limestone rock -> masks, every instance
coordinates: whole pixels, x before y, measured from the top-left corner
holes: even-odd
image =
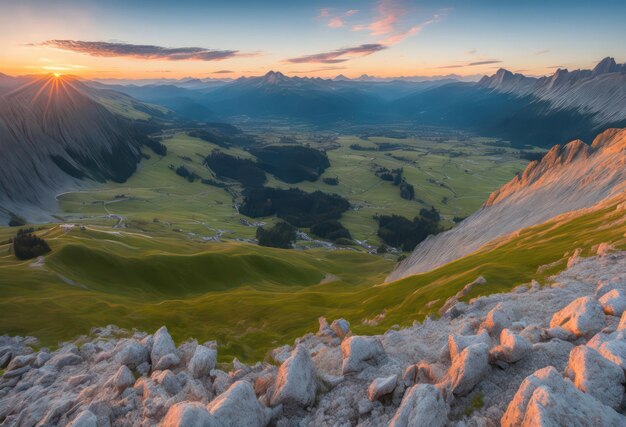
[[[275,391],[271,398],[271,405],[275,406],[279,404],[307,407],[311,405],[315,400],[317,387],[316,382],[316,372],[308,352],[302,345],[298,345],[289,358],[283,363],[278,371],[275,387]]]
[[[611,408],[604,405],[591,396],[579,391],[570,381],[563,378],[552,365],[537,371],[523,381],[501,420],[501,427],[542,426],[575,426],[602,425],[621,426],[625,424],[625,419]]]
[[[127,365],[131,368],[136,368],[143,363],[148,361],[148,350],[139,342],[131,339],[131,340],[121,342],[116,348],[116,360],[121,364]]]
[[[154,382],[158,384],[170,395],[175,395],[180,392],[181,388],[180,382],[177,377],[171,370],[167,370],[153,372],[151,377]]]
[[[350,331],[350,323],[346,320],[342,318],[333,321],[330,327],[335,334],[340,338],[342,339],[346,337],[349,333]]]
[[[617,329],[619,331],[626,330],[626,312],[624,312],[621,317]]]
[[[616,409],[620,406],[624,392],[624,388],[623,384],[625,380],[624,372],[621,367],[606,359],[597,351],[590,347],[582,345],[575,348],[570,352],[568,371],[575,385],[578,389],[591,395],[606,405]]]
[[[74,419],[69,425],[68,427],[97,427],[97,417],[93,413],[88,410],[85,410],[78,414]]]
[[[408,389],[405,394],[400,405],[390,423],[388,427],[442,427],[446,425],[447,421],[448,407],[440,390],[434,386],[429,384],[418,384]]]
[[[626,310],[626,291],[619,289],[614,289],[604,294],[604,295],[598,299],[603,309],[606,314],[620,317]]]
[[[160,427],[217,427],[211,415],[205,406],[198,402],[181,402],[170,407]]]
[[[621,340],[615,339],[613,340],[609,340],[592,344],[591,341],[587,344],[591,347],[594,348],[605,358],[614,363],[618,365],[626,372],[626,340]]]
[[[515,363],[523,358],[532,351],[532,346],[525,338],[520,335],[516,335],[507,329],[503,329],[500,335],[500,345],[493,348],[490,352],[490,359],[497,360],[502,360],[508,363]]]
[[[376,337],[356,336],[352,336],[342,342],[341,347],[343,358],[342,370],[343,374],[359,372],[369,366],[381,364],[386,358],[386,354],[380,340]]]
[[[491,343],[491,340],[488,333],[486,331],[482,331],[480,334],[474,335],[449,335],[448,340],[448,346],[450,354],[450,358],[452,361],[466,348],[471,345],[476,344],[483,343],[489,347]]]
[[[604,325],[605,316],[600,303],[591,296],[578,298],[561,310],[553,315],[550,323],[550,327],[561,327],[577,336],[591,336],[600,330]]]
[[[210,414],[214,417],[216,426],[231,426],[264,427],[269,423],[272,413],[269,409],[263,406],[258,402],[251,384],[244,380],[236,382],[225,392],[208,404],[207,408]]]
[[[488,347],[484,342],[467,346],[453,361],[448,373],[448,379],[451,390],[456,395],[464,395],[470,392],[484,377],[489,372],[488,355]]]
[[[154,370],[161,370],[170,368],[180,363],[180,359],[176,353],[176,348],[174,343],[165,326],[163,326],[154,334],[151,355],[151,359]]]
[[[121,365],[118,369],[111,381],[111,384],[119,390],[120,392],[134,384],[135,380],[133,375],[129,368],[125,365]]]
[[[197,345],[192,357],[189,362],[188,369],[193,378],[201,378],[207,376],[211,370],[215,368],[217,359],[217,351],[213,349],[210,349],[202,345]]]
[[[370,401],[374,401],[378,400],[384,396],[392,393],[396,387],[397,383],[397,375],[392,375],[387,377],[376,378],[370,385],[368,389],[368,397]]]
[[[501,303],[498,303],[487,315],[480,329],[486,330],[491,336],[496,337],[500,335],[502,329],[511,327],[513,321],[515,316],[512,309],[508,306]]]

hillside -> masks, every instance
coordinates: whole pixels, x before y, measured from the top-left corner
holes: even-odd
[[[626,129],[610,129],[599,135],[589,147],[578,139],[563,146],[556,145],[539,161],[531,162],[523,173],[490,195],[484,207],[451,230],[436,236],[432,236],[418,246],[410,257],[401,263],[386,280],[391,281],[436,268],[475,251],[488,242],[529,226],[541,223],[564,213],[590,207],[603,200],[623,193],[626,185]]]
[[[0,205],[5,215],[8,211],[23,215],[32,220],[45,220],[56,208],[55,195],[64,191],[79,188],[90,182],[103,182],[107,180],[123,182],[134,172],[141,157],[140,146],[144,136],[124,115],[134,116],[141,104],[119,93],[115,102],[115,95],[107,92],[98,92],[69,77],[57,77],[52,75],[43,78],[27,79],[25,83],[20,79],[15,79],[9,90],[0,94],[0,151],[11,154],[0,157]],[[144,115],[136,118],[149,118],[148,113],[155,113],[164,111],[144,106]],[[119,115],[113,113],[102,104],[112,109],[119,108]]]

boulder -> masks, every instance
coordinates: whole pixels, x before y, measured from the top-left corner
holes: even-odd
[[[489,348],[484,342],[467,346],[453,361],[447,376],[447,383],[455,395],[464,395],[470,392],[483,378],[489,372],[488,355]]]
[[[599,301],[603,309],[606,314],[620,317],[626,310],[626,291],[619,289],[613,289],[600,297]]]
[[[243,379],[234,383],[230,388],[208,404],[207,408],[215,420],[215,426],[231,426],[264,427],[269,423],[272,415],[272,411],[260,404],[257,399],[251,384]]]
[[[440,364],[431,364],[425,361],[421,361],[416,364],[408,366],[403,375],[403,380],[406,387],[409,387],[417,383],[427,383],[434,384],[439,382],[445,375],[445,370]]]
[[[377,365],[383,362],[386,358],[386,353],[380,341],[377,337],[361,336],[351,336],[342,342],[341,347],[343,358],[342,370],[343,374],[359,372],[368,367]]]
[[[626,371],[626,341],[624,340],[612,339],[614,340],[601,341],[596,344],[592,344],[588,343],[589,346],[596,349],[603,357],[616,364]]]
[[[378,400],[384,396],[388,395],[392,393],[396,387],[397,383],[397,375],[390,375],[392,376],[377,378],[373,380],[368,389],[368,398],[370,401],[374,401]]]
[[[173,367],[180,363],[180,359],[176,353],[176,348],[174,342],[168,332],[167,328],[163,326],[154,334],[151,355],[150,354],[153,367],[153,370],[161,370]]]
[[[606,405],[616,409],[620,406],[624,392],[624,388],[623,384],[625,380],[624,372],[621,367],[603,357],[599,352],[592,348],[587,346],[582,345],[573,349],[570,353],[569,362],[567,370],[568,374],[578,389],[594,397]]]
[[[474,335],[457,335],[453,334],[449,335],[448,340],[448,347],[450,355],[450,359],[453,361],[464,349],[471,345],[483,343],[489,347],[491,344],[491,340],[489,335],[484,329],[480,334]]]
[[[179,393],[181,389],[181,385],[178,378],[172,371],[168,370],[159,371],[153,372],[151,378],[155,383],[159,385],[170,395],[175,395]]]
[[[515,363],[523,358],[532,351],[532,345],[525,338],[520,335],[513,334],[509,329],[503,329],[500,335],[500,344],[492,349],[489,355],[491,360],[501,360],[508,363]]]
[[[140,342],[130,339],[132,340],[123,341],[115,348],[116,355],[115,357],[118,363],[126,365],[132,368],[136,368],[143,363],[148,361],[148,351]]]
[[[13,358],[8,365],[6,369],[8,371],[16,370],[17,369],[32,365],[36,360],[36,356],[32,355],[21,355]]]
[[[116,388],[120,392],[133,385],[135,381],[133,374],[130,369],[125,365],[120,366],[115,374],[111,380],[111,385]]]
[[[68,426],[69,427],[97,427],[97,417],[92,412],[88,410],[83,410],[85,411],[80,412]]]
[[[217,426],[211,415],[205,406],[198,402],[181,402],[170,407],[160,427],[217,427]]]
[[[626,283],[624,283],[615,277],[614,279],[608,280],[600,280],[597,285],[595,294],[596,298],[600,298],[607,293],[613,290],[618,289],[626,289]]]
[[[330,327],[335,334],[340,338],[342,339],[346,337],[349,333],[350,331],[350,323],[346,320],[342,318],[333,321]]]
[[[626,424],[626,419],[611,408],[604,405],[591,396],[580,391],[568,380],[563,378],[552,365],[537,371],[524,380],[509,405],[501,420],[501,427],[542,426],[588,426],[592,425],[603,426],[622,426]]]
[[[618,331],[626,330],[626,312],[624,312],[621,317],[617,328]]]
[[[53,356],[46,364],[55,368],[59,370],[66,366],[76,365],[82,362],[82,358],[76,354],[70,353],[61,353]]]
[[[188,369],[193,378],[201,378],[207,376],[211,370],[215,368],[217,360],[217,351],[213,349],[210,349],[202,345],[197,345],[188,365]]]
[[[500,335],[502,329],[511,327],[512,324],[515,317],[512,308],[499,302],[487,315],[480,328],[482,330],[486,330],[491,336],[496,337]]]
[[[550,324],[550,328],[561,327],[577,336],[591,336],[600,330],[604,326],[605,316],[601,305],[596,299],[590,296],[577,298],[564,308],[553,315]]]
[[[408,389],[405,394],[400,405],[390,423],[388,427],[442,427],[446,425],[447,421],[448,407],[440,390],[435,386],[428,384],[418,384]]]
[[[275,386],[275,390],[270,400],[271,405],[275,406],[279,404],[307,407],[314,403],[317,389],[316,380],[316,372],[308,352],[302,345],[298,345],[287,360],[279,368]]]

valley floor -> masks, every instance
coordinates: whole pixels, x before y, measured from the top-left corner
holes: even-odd
[[[533,281],[507,292],[474,298],[467,303],[449,304],[438,321],[430,318],[403,329],[393,328],[381,335],[353,335],[347,322],[341,319],[329,325],[321,318],[319,332],[296,339],[294,345],[275,348],[268,360],[254,364],[216,363],[216,342],[187,341],[176,348],[165,327],[151,335],[141,332],[128,333],[112,326],[97,329],[54,350],[40,348],[36,338],[0,337],[0,364],[7,366],[0,381],[0,426],[26,425],[121,426],[129,425],[200,426],[248,425],[393,426],[576,425],[626,425],[625,409],[623,404],[626,361],[626,264],[626,252],[612,251],[609,245],[599,245],[596,256],[581,258],[577,251],[568,259],[566,271],[547,279],[545,287]]]

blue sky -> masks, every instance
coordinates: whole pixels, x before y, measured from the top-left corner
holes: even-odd
[[[32,1],[3,0],[0,5],[0,55],[1,71],[16,74],[54,71],[104,77],[180,77],[190,75],[199,77],[252,75],[278,69],[289,74],[332,76],[340,74],[355,76],[365,73],[385,76],[462,74],[466,75],[491,73],[501,67],[530,74],[548,74],[557,66],[571,68],[589,67],[605,56],[614,56],[618,62],[626,62],[626,27],[622,24],[626,13],[626,2],[613,0],[591,2],[558,0],[490,1],[347,0],[343,1],[298,0],[252,1],[100,1],[90,0]],[[170,49],[197,48],[183,53]]]

